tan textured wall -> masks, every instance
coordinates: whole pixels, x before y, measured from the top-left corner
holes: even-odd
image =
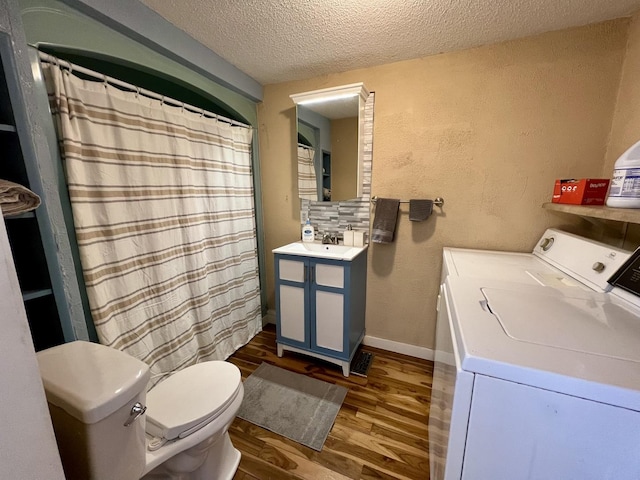
[[[302,81],[266,86],[263,104],[259,107],[262,178],[267,251],[300,237],[298,202],[295,192],[293,153],[294,109],[289,94],[362,81],[375,95],[372,195],[402,199],[444,197],[446,206],[425,223],[409,222],[407,205],[402,206],[394,244],[370,246],[366,327],[368,335],[408,344],[433,348],[435,313],[443,246],[455,246],[530,251],[545,228],[552,226],[580,227],[580,220],[541,210],[541,203],[550,200],[554,178],[597,176],[602,172],[626,44],[628,20],[618,20],[460,52],[435,56]],[[269,308],[274,308],[273,258],[269,253],[267,264]]]
[[[606,177],[610,177],[613,171],[614,163],[621,154],[633,144],[640,140],[640,12],[634,15],[629,23],[627,45],[616,106],[611,131],[610,141],[602,174]]]

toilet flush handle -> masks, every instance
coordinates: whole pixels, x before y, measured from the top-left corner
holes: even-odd
[[[145,413],[147,407],[142,405],[140,402],[136,402],[133,406],[131,410],[130,415],[126,422],[124,424],[125,428],[131,425],[138,417]]]

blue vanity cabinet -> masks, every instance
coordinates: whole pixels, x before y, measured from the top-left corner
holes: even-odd
[[[351,361],[364,336],[365,328],[366,275],[367,269],[367,250],[350,261],[346,261],[297,255],[275,254],[276,298],[276,327],[278,356],[282,357],[284,350],[306,354],[342,366],[344,376],[348,376]]]

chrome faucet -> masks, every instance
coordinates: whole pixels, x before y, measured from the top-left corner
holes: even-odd
[[[322,238],[322,244],[333,244],[337,245],[338,243],[338,239],[337,235],[333,235],[328,233],[325,233]]]

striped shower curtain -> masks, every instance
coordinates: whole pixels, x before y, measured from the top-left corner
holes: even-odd
[[[226,358],[262,329],[251,162],[251,129],[245,126],[235,126],[100,82],[84,80],[57,65],[44,62],[42,66],[61,145],[83,271],[92,315],[101,343],[124,351],[150,365],[153,374],[175,371],[200,361]]]
[[[314,155],[315,153],[313,148],[298,143],[297,154],[298,176],[298,190],[299,198],[314,201],[318,201],[318,189],[315,170],[314,159]]]

